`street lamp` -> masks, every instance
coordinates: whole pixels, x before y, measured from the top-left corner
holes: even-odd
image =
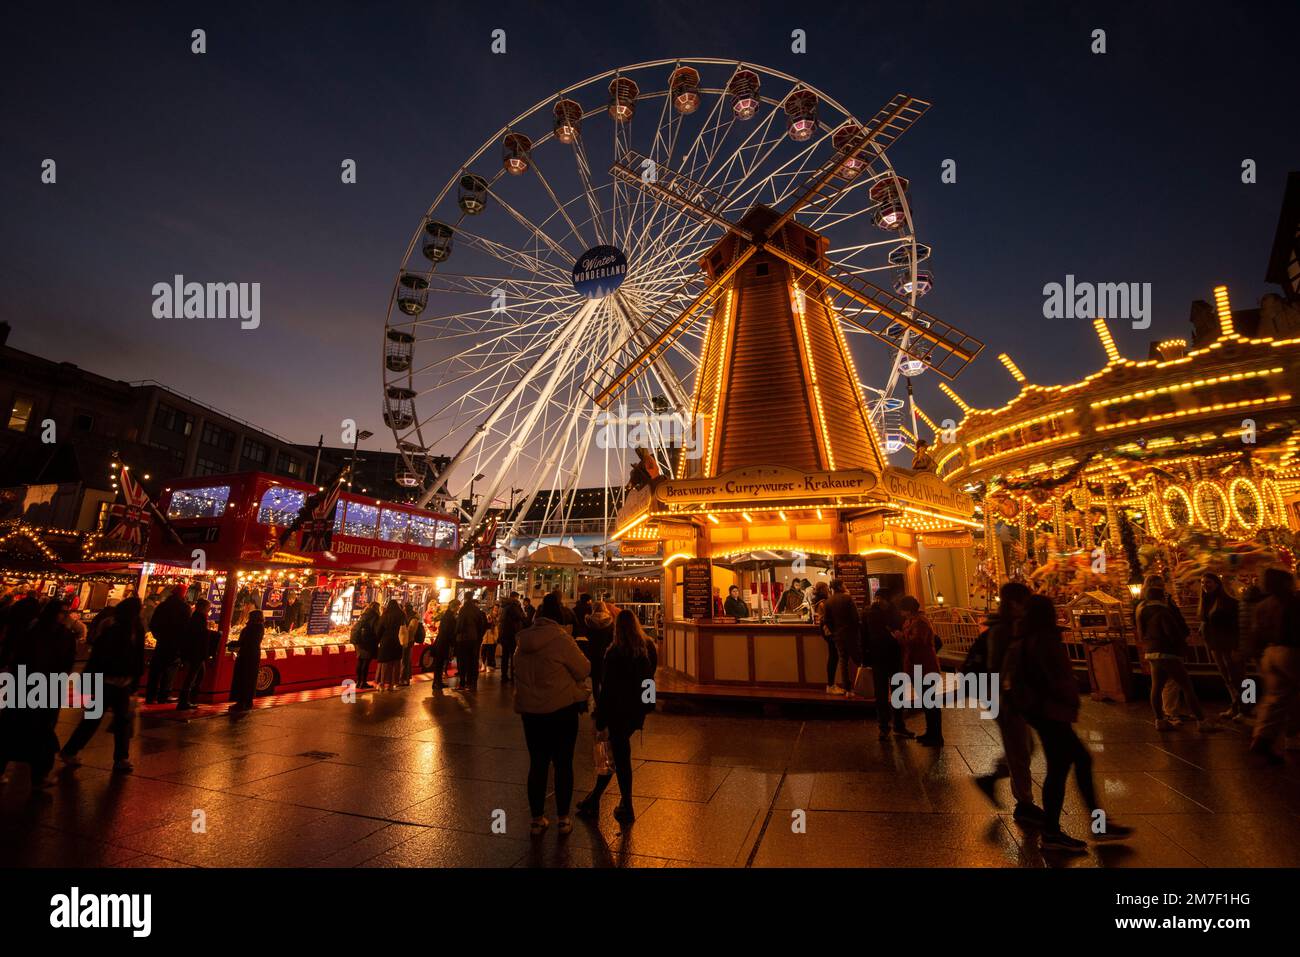
[[[476,511],[475,500],[474,486],[476,482],[485,478],[485,474],[479,473],[474,476],[471,480],[470,487],[471,512]]]
[[[349,469],[349,487],[352,486],[355,475],[355,470],[357,458],[357,450],[360,441],[368,439],[372,437],[373,433],[367,430],[361,430],[355,434],[354,441]]]

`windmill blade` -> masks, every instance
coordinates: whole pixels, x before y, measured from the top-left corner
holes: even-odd
[[[813,203],[822,205],[832,203],[843,190],[847,181],[840,174],[846,163],[865,153],[879,156],[916,122],[931,107],[929,102],[899,92],[863,127],[844,149],[838,151],[810,177],[805,188],[769,229],[767,235],[775,235],[780,228],[801,210]]]
[[[611,174],[626,183],[644,191],[701,222],[711,222],[740,235],[749,242],[753,240],[752,234],[723,217],[718,210],[728,208],[730,200],[725,195],[694,180],[684,174],[661,165],[633,150],[628,150],[610,167]]]
[[[832,264],[827,272],[774,246],[767,246],[767,251],[788,263],[797,279],[807,276],[812,283],[811,294],[826,294],[836,314],[910,357],[924,362],[929,368],[948,379],[954,379],[983,349],[985,343],[918,308],[913,308],[908,301]],[[848,300],[861,306],[863,315],[851,315],[844,309],[835,307],[835,297]]]
[[[610,380],[594,398],[597,405],[605,404],[620,395],[641,372],[660,357],[690,326],[693,322],[725,289],[734,275],[759,249],[756,245],[751,244],[738,254],[730,266],[703,289],[679,315],[674,319],[630,362]],[[641,327],[649,326],[656,316],[660,315],[666,311],[662,308],[650,317]],[[699,276],[684,283],[683,289],[703,281]],[[617,353],[606,361],[617,357]]]

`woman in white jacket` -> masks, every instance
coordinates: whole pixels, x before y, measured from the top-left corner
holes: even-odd
[[[533,835],[541,834],[549,824],[544,812],[550,766],[554,764],[556,807],[560,834],[568,834],[572,829],[570,807],[574,782],[573,757],[578,731],[580,713],[586,710],[589,694],[586,682],[591,670],[590,663],[568,631],[560,625],[563,611],[557,594],[548,594],[530,626],[519,632],[513,666],[515,709],[521,715],[530,760],[527,787],[532,820],[530,830]]]

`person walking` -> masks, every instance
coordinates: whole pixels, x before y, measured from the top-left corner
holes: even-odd
[[[99,727],[105,713],[111,712],[114,718],[111,727],[114,738],[113,756],[115,773],[129,773],[134,770],[129,758],[129,748],[134,722],[132,696],[144,673],[144,635],[139,620],[141,604],[138,598],[129,597],[115,606],[112,620],[95,641],[83,673],[102,674],[104,700],[97,716],[84,715],[60,753],[60,757],[71,767],[80,765],[78,755]]]
[[[498,628],[501,657],[501,667],[502,683],[510,682],[512,678],[512,660],[516,650],[518,633],[525,625],[525,617],[518,593],[512,591],[502,606]]]
[[[1094,840],[1117,840],[1129,836],[1133,829],[1116,823],[1100,808],[1094,788],[1090,753],[1071,727],[1077,719],[1080,705],[1078,686],[1056,619],[1056,606],[1045,595],[1031,595],[1026,603],[1022,639],[1011,643],[1003,659],[1003,683],[1017,710],[1040,737],[1048,767],[1043,785],[1044,831],[1039,845],[1044,849],[1079,853],[1086,848],[1086,843],[1063,832],[1060,822],[1066,783],[1072,766]]]
[[[917,599],[909,594],[900,599],[898,606],[903,618],[902,646],[903,658],[902,672],[913,682],[918,666],[923,680],[928,676],[935,675],[941,682],[942,673],[937,656],[935,634]],[[927,746],[940,747],[945,743],[942,734],[942,702],[923,707],[926,729],[916,742]],[[919,695],[923,689],[914,687],[913,692]]]
[[[1296,593],[1294,575],[1280,568],[1265,569],[1262,583],[1265,596],[1256,607],[1255,620],[1256,638],[1261,647],[1260,668],[1264,684],[1264,696],[1258,708],[1249,751],[1275,765],[1284,762],[1279,752],[1287,734],[1300,720],[1300,598]]]
[[[598,774],[594,787],[577,806],[577,813],[584,817],[598,817],[600,800],[612,776],[617,776],[621,800],[614,812],[616,820],[629,825],[635,817],[632,799],[632,782],[631,735],[643,727],[646,714],[654,709],[653,696],[647,701],[647,682],[653,682],[657,667],[657,651],[631,610],[621,610],[614,622],[611,642],[603,661],[604,677],[595,698],[594,718],[598,740],[608,742],[614,773]]]
[[[841,580],[833,578],[829,584],[829,595],[823,607],[822,617],[824,632],[828,634],[836,652],[841,676],[840,694],[851,697],[858,667],[861,660],[860,639],[861,623],[856,604],[851,596],[847,593]],[[828,673],[829,683],[834,686],[834,673]]]
[[[400,673],[401,656],[403,652],[402,633],[406,625],[406,619],[399,602],[394,599],[389,601],[379,621],[378,632],[379,638],[376,658],[378,665],[376,681],[381,691],[391,690],[396,686]]]
[[[1033,748],[1033,736],[1023,715],[1019,714],[1008,696],[1003,696],[995,683],[1001,674],[1006,653],[1013,642],[1020,640],[1031,590],[1021,582],[1007,582],[1000,587],[998,611],[989,616],[987,627],[976,640],[962,668],[963,673],[989,675],[990,693],[997,696],[996,721],[1003,744],[1003,755],[996,760],[993,772],[976,777],[976,785],[996,805],[995,787],[998,780],[1009,777],[1015,804],[1013,816],[1017,821],[1042,824],[1044,812],[1033,800],[1030,764]]]
[[[417,614],[412,604],[408,602],[404,607],[407,628],[399,679],[399,684],[404,687],[410,686],[411,680],[413,647],[424,644],[426,640],[426,633],[424,624],[421,616]]]
[[[447,665],[454,653],[456,629],[460,608],[460,601],[453,597],[439,619],[437,631],[434,639],[433,656],[434,673],[433,690],[444,689]]]
[[[351,641],[355,649],[357,657],[356,689],[369,689],[373,687],[368,680],[370,661],[377,656],[379,642],[380,606],[376,600],[368,605],[352,628]]]
[[[1241,703],[1245,672],[1240,639],[1240,612],[1238,600],[1231,595],[1219,576],[1208,573],[1202,576],[1202,588],[1198,612],[1202,628],[1202,637],[1223,680],[1230,699],[1230,707],[1219,716],[1226,720],[1243,719],[1250,708]]]
[[[71,674],[75,665],[76,637],[69,625],[69,604],[60,598],[52,598],[41,608],[37,619],[7,644],[0,670],[16,674],[18,667],[24,667],[28,682],[37,675],[61,692],[67,687],[54,683],[53,676]],[[50,775],[59,746],[56,729],[61,707],[67,702],[58,698],[46,701],[41,707],[15,706],[0,708],[0,775],[10,761],[28,763],[32,790],[44,789],[53,783]]]
[[[179,650],[181,663],[185,670],[176,705],[176,711],[196,710],[198,706],[197,698],[205,669],[205,661],[211,654],[212,633],[208,627],[209,601],[200,598],[195,604],[182,636]]]
[[[1194,690],[1183,660],[1187,636],[1186,624],[1170,609],[1162,579],[1148,578],[1146,587],[1147,597],[1138,610],[1138,632],[1143,658],[1150,669],[1151,677],[1150,701],[1157,731],[1173,730],[1174,724],[1166,718],[1163,698],[1166,683],[1172,681],[1178,686],[1184,702],[1191,710],[1202,732],[1217,730],[1217,726],[1208,718]]]
[[[864,658],[872,667],[873,684],[880,741],[888,739],[892,723],[893,734],[901,738],[912,738],[916,735],[906,727],[905,710],[894,703],[891,691],[891,678],[903,670],[903,655],[901,641],[903,622],[901,614],[892,602],[892,590],[883,586],[878,589],[865,617],[864,627]]]
[[[456,653],[458,680],[458,690],[476,691],[479,671],[480,646],[487,627],[487,621],[476,600],[471,596],[466,598],[458,615],[456,633]]]
[[[555,798],[558,828],[561,834],[567,834],[573,829],[569,814],[574,781],[573,756],[581,711],[586,709],[589,693],[586,682],[592,666],[568,631],[559,622],[563,610],[558,593],[545,597],[531,627],[520,631],[515,657],[514,708],[521,716],[530,763],[527,781],[528,800],[532,817],[530,832],[538,836],[550,825],[545,813],[545,800],[550,769],[555,768]]]
[[[170,703],[175,675],[180,661],[179,649],[190,614],[190,609],[184,598],[185,586],[176,584],[165,600],[157,606],[149,620],[148,627],[154,638],[155,646],[150,658],[145,700],[145,704]]]
[[[613,641],[615,620],[613,614],[617,609],[604,600],[594,603],[591,613],[587,615],[585,621],[587,640],[585,651],[592,665],[591,679],[593,698],[598,699],[603,678],[605,656]]]
[[[264,625],[263,614],[260,609],[251,609],[248,614],[246,621],[238,636],[237,645],[237,653],[232,684],[233,711],[246,711],[252,708],[256,690],[256,683],[261,657],[261,645],[264,635]]]

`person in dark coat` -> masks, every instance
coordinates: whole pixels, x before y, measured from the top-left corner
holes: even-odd
[[[350,636],[357,656],[356,688],[367,689],[374,687],[368,682],[369,663],[377,654],[379,643],[379,631],[380,609],[378,602],[371,602],[354,625]]]
[[[400,604],[395,600],[390,600],[379,622],[379,638],[377,660],[379,664],[377,682],[381,690],[391,690],[396,686],[400,676],[400,667],[403,648],[401,641],[401,633],[407,621]]]
[[[749,617],[749,605],[741,598],[739,586],[731,585],[724,603],[724,611],[726,616],[742,619]]]
[[[1091,754],[1071,727],[1078,715],[1080,698],[1077,682],[1056,619],[1056,609],[1050,598],[1040,594],[1028,597],[1023,623],[1023,637],[1009,647],[1003,661],[1003,681],[1010,693],[1016,709],[1039,735],[1048,767],[1042,788],[1045,823],[1040,845],[1043,849],[1079,853],[1087,844],[1065,833],[1060,825],[1066,783],[1071,767],[1083,802],[1083,815],[1095,840],[1119,840],[1131,834],[1133,829],[1118,824],[1101,812],[1093,782]]]
[[[1294,576],[1283,568],[1267,568],[1262,583],[1265,596],[1255,608],[1254,629],[1260,648],[1260,670],[1264,684],[1264,696],[1258,707],[1250,748],[1251,753],[1273,764],[1280,764],[1284,760],[1278,752],[1288,731],[1300,716],[1300,597],[1296,593]]]
[[[41,609],[41,603],[34,592],[29,592],[9,604],[4,622],[2,641],[0,641],[0,666],[14,654],[11,648],[18,637],[24,635],[28,628],[37,618]]]
[[[134,770],[129,758],[129,745],[133,732],[132,696],[144,672],[144,631],[140,621],[141,601],[133,595],[115,606],[112,622],[101,633],[92,646],[83,674],[103,675],[103,702],[98,717],[85,714],[60,753],[60,757],[71,767],[81,764],[77,756],[97,730],[106,712],[113,712],[114,772],[129,773]]]
[[[915,738],[914,733],[907,729],[903,709],[894,706],[890,690],[891,677],[902,671],[903,657],[900,641],[903,627],[902,615],[893,604],[891,590],[885,586],[877,589],[875,597],[866,614],[863,627],[864,641],[864,657],[872,668],[879,736],[882,741],[889,737],[891,722],[894,735],[905,738]]]
[[[455,652],[457,662],[458,690],[477,691],[478,669],[482,640],[488,626],[486,617],[473,597],[466,597],[457,619]]]
[[[441,617],[434,643],[434,689],[444,688],[444,677],[447,664],[454,652],[457,625],[460,608],[459,600],[454,598],[448,604]]]
[[[608,742],[615,774],[598,774],[593,790],[578,804],[577,813],[584,817],[598,817],[600,799],[612,776],[617,775],[621,799],[613,814],[621,823],[631,823],[635,816],[632,801],[632,769],[630,740],[633,733],[642,729],[646,714],[654,709],[651,689],[657,666],[657,654],[653,643],[644,633],[633,611],[625,610],[619,612],[614,624],[612,641],[603,661],[604,674],[593,715],[599,738]]]
[[[1202,636],[1230,695],[1231,707],[1219,716],[1227,721],[1245,717],[1251,706],[1242,704],[1241,698],[1245,676],[1245,665],[1240,646],[1240,621],[1239,602],[1227,590],[1219,576],[1208,572],[1202,578],[1202,591],[1197,615],[1202,623]]]
[[[0,774],[10,760],[29,764],[33,789],[48,787],[52,782],[50,774],[59,745],[55,731],[61,706],[66,702],[61,699],[47,702],[45,708],[15,707],[0,709]],[[9,642],[6,666],[15,670],[22,665],[28,677],[70,675],[75,667],[76,637],[68,624],[69,608],[63,600],[51,599],[43,606],[37,619]],[[51,688],[63,693],[67,686],[50,679]]]
[[[401,662],[399,681],[402,686],[409,686],[411,677],[412,661],[412,648],[425,642],[425,629],[421,616],[416,613],[412,604],[408,601],[403,607],[403,612],[406,619],[407,634],[407,640],[403,648],[403,654]]]
[[[238,711],[248,710],[252,708],[256,690],[256,683],[261,657],[261,645],[264,635],[264,624],[262,611],[254,609],[249,612],[247,620],[239,635],[237,645],[237,654],[232,685],[232,699],[235,703],[233,710]]]
[[[615,621],[613,614],[619,610],[605,601],[595,603],[592,613],[586,617],[587,653],[592,664],[591,677],[593,696],[598,697],[603,678],[605,656],[612,643]]]
[[[517,592],[511,592],[501,609],[499,625],[499,642],[501,653],[501,673],[503,683],[512,681],[511,663],[517,646],[517,635],[525,626],[525,615]]]
[[[205,599],[198,599],[184,629],[179,650],[181,662],[185,668],[185,677],[178,695],[176,711],[197,709],[197,697],[205,669],[205,662],[211,654],[212,633],[208,627],[209,602]]]
[[[166,599],[156,607],[148,623],[148,628],[156,641],[149,663],[148,681],[145,698],[146,703],[168,703],[171,699],[175,674],[179,665],[181,640],[191,612],[184,598],[185,586],[176,585]]]
[[[580,645],[585,641],[587,632],[586,627],[586,617],[592,613],[593,603],[591,595],[583,592],[573,610],[574,620],[574,636]]]
[[[825,604],[822,616],[823,627],[834,643],[840,665],[840,686],[844,695],[852,696],[857,667],[861,660],[860,639],[861,623],[856,604],[839,579],[832,579],[829,584],[830,595]],[[828,692],[833,693],[833,683]]]
[[[523,614],[524,614],[525,627],[531,627],[536,613],[536,609],[529,598],[525,596],[522,605]]]

